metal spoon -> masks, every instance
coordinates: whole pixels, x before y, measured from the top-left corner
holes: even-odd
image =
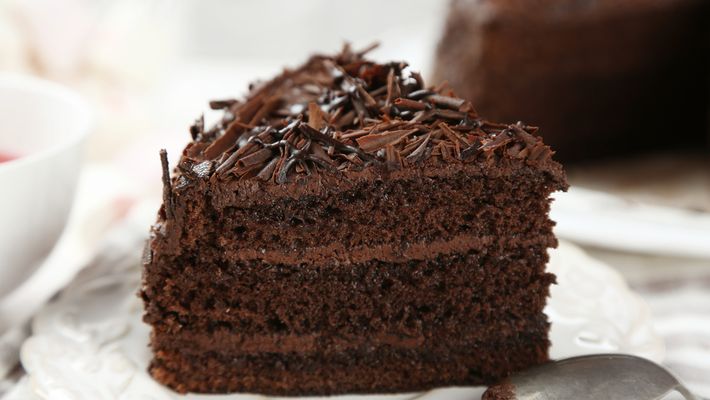
[[[601,354],[569,358],[544,364],[515,374],[501,383],[490,387],[484,394],[481,400],[565,400],[569,399],[584,400],[608,399],[629,400],[659,400],[675,390],[688,400],[701,400],[680,383],[673,375],[664,368],[648,360],[635,356],[616,354]]]

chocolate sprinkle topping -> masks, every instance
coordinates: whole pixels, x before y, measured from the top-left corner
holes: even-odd
[[[283,184],[296,175],[307,175],[317,171],[336,171],[357,170],[371,166],[388,169],[406,168],[430,158],[437,158],[445,162],[473,162],[481,158],[504,157],[532,162],[551,156],[552,152],[535,134],[537,129],[520,123],[512,125],[491,123],[479,117],[469,101],[456,97],[446,84],[426,88],[420,73],[407,71],[406,63],[379,64],[363,57],[374,46],[356,53],[346,44],[341,52],[333,56],[315,55],[297,70],[287,70],[269,82],[251,85],[249,94],[242,100],[218,100],[210,103],[211,108],[225,112],[220,122],[205,132],[202,118],[191,128],[193,142],[180,162],[200,166],[193,171],[200,179],[216,174],[219,179],[256,179]],[[171,194],[168,189],[164,194],[168,205]],[[164,171],[164,181],[169,178]]]

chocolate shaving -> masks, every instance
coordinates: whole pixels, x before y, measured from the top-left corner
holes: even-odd
[[[267,100],[262,105],[258,110],[252,117],[250,121],[249,120],[249,125],[254,125],[259,122],[264,118],[271,112],[277,108],[281,100],[279,96],[273,96]]]
[[[373,97],[379,97],[387,92],[387,88],[386,86],[382,86],[369,92],[369,95]]]
[[[410,73],[410,76],[416,81],[418,89],[419,88],[425,88],[426,86],[423,79],[422,75],[418,72],[417,72],[414,71]]]
[[[386,164],[391,168],[400,168],[402,163],[400,153],[391,145],[385,146],[385,152]]]
[[[274,158],[265,166],[264,166],[257,176],[260,180],[267,181],[272,179],[274,171],[275,171],[278,163],[279,163],[280,159],[281,158]]]
[[[362,101],[358,97],[354,96],[353,95],[352,102],[353,106],[355,110],[360,126],[363,126],[364,122],[365,119],[369,116],[369,112]]]
[[[439,148],[439,152],[443,159],[450,162],[453,161],[454,158],[451,153],[451,148],[444,142],[440,142],[437,147]]]
[[[332,164],[332,160],[330,156],[325,152],[322,146],[318,143],[312,143],[311,145],[311,149],[314,157],[320,158],[322,160],[327,163]]]
[[[208,159],[213,159],[217,157],[231,148],[238,137],[244,130],[243,127],[234,125],[234,128],[229,129],[221,136],[217,139],[208,147],[203,152],[204,156]],[[238,123],[236,120],[234,124]]]
[[[422,89],[414,91],[407,96],[410,99],[414,100],[418,100],[423,99],[434,94],[434,92],[428,89]]]
[[[440,95],[436,94],[433,94],[426,97],[426,101],[427,100],[440,106],[451,108],[457,110],[467,102],[463,99]]]
[[[429,142],[431,136],[429,133],[424,139],[412,153],[407,156],[407,160],[412,162],[416,162],[422,159],[425,155],[427,151]]]
[[[326,120],[327,120],[320,108],[315,102],[310,102],[308,106],[309,117],[308,121],[308,125],[314,129],[319,130],[323,128]]]
[[[472,158],[477,155],[481,152],[482,143],[481,143],[480,139],[476,139],[470,146],[464,149],[461,153],[460,158],[463,160],[467,160]]]
[[[426,104],[421,102],[408,99],[404,98],[397,98],[394,102],[394,104],[398,107],[402,108],[406,108],[414,110],[423,110],[428,108]]]
[[[299,148],[291,147],[290,151],[291,154],[282,167],[276,182],[282,184],[288,181],[288,174],[290,169],[295,166],[302,166],[304,171],[310,171],[305,163],[306,161],[310,161],[328,170],[332,170],[331,166],[308,152],[311,145],[312,141],[308,140],[303,147]]]
[[[372,152],[388,146],[396,144],[408,136],[419,131],[418,127],[413,129],[388,131],[380,134],[372,134],[358,138],[356,141],[361,149],[367,152]]]
[[[199,118],[195,120],[194,124],[190,127],[190,133],[193,141],[195,141],[199,140],[204,132],[204,114],[199,117]]]
[[[534,161],[542,158],[551,156],[551,151],[549,147],[544,145],[540,143],[531,150],[528,159]]]
[[[162,194],[163,200],[163,207],[165,215],[165,220],[170,220],[174,218],[174,210],[172,189],[170,177],[169,162],[168,164],[167,151],[164,149],[160,149],[160,157],[162,169],[162,176],[163,190]]]
[[[217,174],[221,174],[230,169],[233,167],[241,155],[239,153],[235,152],[230,155],[230,156],[220,163],[216,170]]]
[[[354,121],[356,117],[355,111],[351,110],[346,113],[334,124],[333,124],[337,129],[341,129],[345,127],[346,126],[353,124]]]
[[[272,150],[265,148],[263,148],[240,159],[236,164],[241,168],[247,168],[252,166],[261,164],[266,161],[270,159],[272,155]]]
[[[414,114],[415,116],[411,120],[411,122],[416,123],[424,122],[429,120],[430,119],[435,116],[434,114],[434,110],[430,109],[428,110],[421,110]]]
[[[460,135],[449,127],[446,123],[441,123],[437,126],[439,126],[444,134],[450,139],[452,143],[456,143],[457,144],[461,143],[468,147],[471,144],[467,140]]]
[[[239,103],[238,100],[234,99],[224,99],[222,100],[213,100],[209,102],[209,105],[212,110],[219,110],[231,108],[235,104]]]
[[[509,130],[503,130],[495,136],[490,140],[484,143],[480,150],[484,151],[489,150],[494,150],[504,146],[514,140],[511,135]]]
[[[380,42],[374,42],[365,48],[361,50],[356,53],[357,57],[357,58],[361,58],[368,53],[374,50],[380,46]]]
[[[372,159],[372,157],[365,153],[363,149],[348,145],[338,141],[329,136],[322,133],[314,129],[307,125],[299,124],[298,127],[301,132],[307,137],[313,139],[330,146],[334,147],[335,149],[344,153],[352,153],[358,155],[364,160]]]
[[[265,95],[263,92],[259,92],[258,94],[252,97],[244,103],[239,105],[234,111],[239,121],[245,123],[249,123],[253,118],[263,107],[265,103]]]
[[[369,130],[363,129],[361,130],[351,131],[341,134],[340,137],[342,139],[352,139],[367,135],[371,133],[371,131]]]
[[[387,77],[387,89],[386,93],[387,95],[385,101],[385,105],[391,105],[395,97],[399,97],[401,92],[400,93],[399,87],[395,78],[395,69],[390,67]]]
[[[459,120],[463,119],[466,115],[466,113],[464,112],[457,111],[446,109],[436,109],[434,110],[433,111],[433,116],[435,116],[446,119],[455,120]]]
[[[361,85],[357,85],[359,86],[356,86],[358,93],[364,101],[367,107],[373,108],[372,107],[377,107],[377,102]]]

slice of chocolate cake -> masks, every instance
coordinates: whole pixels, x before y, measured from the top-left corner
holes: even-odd
[[[347,48],[335,56],[314,56],[302,66],[252,88],[244,99],[212,102],[212,108],[225,111],[221,122],[206,130],[201,118],[191,129],[193,140],[186,148],[171,180],[164,161],[164,201],[146,253],[142,293],[146,309],[144,320],[152,326],[151,346],[155,354],[149,371],[159,381],[180,392],[223,393],[236,391],[283,395],[408,392],[443,386],[484,384],[548,359],[548,322],[543,310],[553,276],[545,271],[548,248],[557,245],[548,216],[550,192],[567,188],[563,170],[534,129],[521,123],[501,124],[481,120],[469,102],[456,97],[446,87],[426,87],[419,73],[407,72],[405,63],[378,64]]]
[[[655,150],[696,150],[709,148],[710,106],[710,0],[452,0],[445,30],[438,47],[434,78],[448,81],[457,93],[473,102],[482,114],[493,119],[521,119],[544,128],[546,143],[552,146],[561,160],[570,161],[623,155]]]

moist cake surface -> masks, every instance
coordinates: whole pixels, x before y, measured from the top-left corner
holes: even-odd
[[[534,128],[521,123],[503,124],[482,120],[469,102],[455,96],[446,86],[430,87],[402,62],[378,64],[347,47],[335,56],[312,56],[306,63],[267,82],[253,85],[244,99],[213,101],[211,108],[224,111],[221,121],[208,129],[201,118],[189,129],[192,137],[171,177],[163,152],[164,200],[145,252],[142,294],[146,309],[144,320],[152,326],[151,345],[154,355],[149,371],[157,380],[178,391],[212,393],[247,392],[282,395],[409,392],[444,386],[488,384],[521,369],[547,360],[549,324],[543,310],[553,276],[545,271],[548,248],[557,245],[548,215],[550,192],[567,188],[564,173]]]

